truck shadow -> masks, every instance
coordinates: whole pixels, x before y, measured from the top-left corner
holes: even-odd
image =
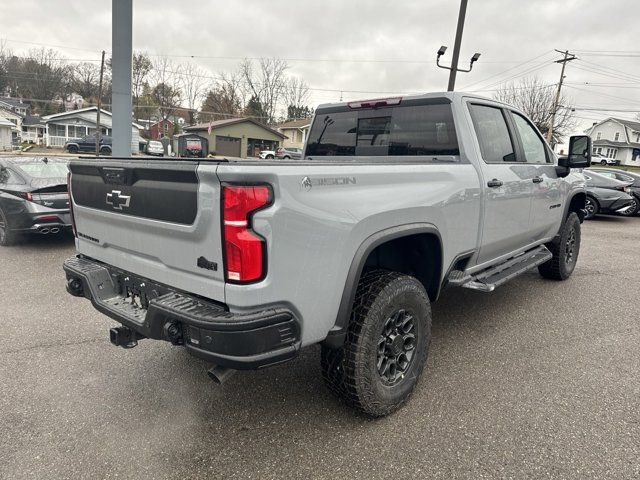
[[[68,232],[61,232],[61,233],[45,235],[39,234],[32,234],[22,235],[13,246],[8,248],[24,250],[25,252],[36,251],[40,252],[44,250],[49,250],[53,251],[70,248],[74,246],[74,238],[72,234]]]

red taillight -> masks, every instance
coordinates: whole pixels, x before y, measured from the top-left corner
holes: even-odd
[[[34,200],[33,199],[33,197],[31,193],[27,192],[21,192],[18,194],[27,200],[30,201]]]
[[[72,227],[72,230],[75,237],[77,237],[77,235],[74,215],[73,210],[73,202],[71,192],[71,174],[72,173],[68,172],[67,177],[67,191],[69,198],[69,209]]]
[[[270,187],[265,185],[250,186],[240,185],[222,185],[224,246],[225,250],[225,276],[228,281],[245,283],[261,279],[266,272],[265,240],[251,230],[251,217],[254,212],[270,204],[272,198]]]
[[[278,148],[276,151],[277,154],[281,154],[284,153],[284,149],[282,148]]]

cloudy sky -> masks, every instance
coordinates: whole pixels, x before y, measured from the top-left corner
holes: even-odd
[[[435,53],[441,44],[451,47],[442,60],[447,64],[451,57],[459,4],[458,0],[350,0],[280,0],[186,1],[134,0],[134,49],[144,50],[153,55],[170,55],[176,62],[195,61],[214,76],[220,72],[234,70],[243,57],[276,57],[288,59],[290,74],[302,77],[311,86],[312,104],[336,101],[343,95],[344,100],[397,93],[446,90],[448,71],[435,67]],[[475,51],[483,54],[471,73],[459,73],[456,90],[474,91],[490,96],[501,83],[534,74],[551,83],[559,81],[560,65],[552,62],[561,57],[553,49],[568,49],[580,58],[568,64],[566,74],[566,93],[575,105],[581,128],[608,116],[633,118],[640,109],[640,2],[636,0],[612,0],[601,2],[589,0],[469,0],[460,61],[467,62]],[[101,49],[111,49],[111,2],[105,0],[1,0],[4,21],[0,36],[15,53],[25,53],[31,48],[46,45],[59,49],[69,59],[97,60]]]

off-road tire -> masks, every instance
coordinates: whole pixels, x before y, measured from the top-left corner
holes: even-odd
[[[562,227],[558,238],[546,245],[553,255],[551,259],[538,267],[539,272],[544,278],[556,280],[565,280],[570,277],[574,270],[579,254],[581,239],[581,225],[578,215],[574,212],[570,212]]]
[[[358,285],[345,344],[337,350],[323,346],[321,353],[321,365],[324,380],[328,387],[349,405],[373,417],[385,416],[398,409],[407,401],[414,389],[426,363],[431,337],[431,310],[428,296],[422,284],[413,277],[395,272],[374,270],[364,274]],[[415,338],[414,353],[403,375],[394,384],[386,384],[378,370],[378,346],[388,321],[397,312],[403,312],[412,317]]]
[[[111,155],[112,153],[112,149],[108,147],[102,147],[99,149],[99,153],[102,155]]]
[[[67,151],[72,154],[74,154],[79,152],[79,148],[75,145],[71,145],[67,147]]]
[[[10,226],[7,220],[7,218],[1,208],[0,211],[0,224],[4,226],[0,230],[0,246],[10,246],[16,243],[18,238],[18,234],[14,231],[10,230]]]

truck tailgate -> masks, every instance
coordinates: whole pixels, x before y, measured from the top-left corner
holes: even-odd
[[[189,161],[143,160],[102,160],[82,160],[70,163],[72,202],[77,234],[77,248],[79,253],[157,282],[162,283],[218,301],[224,301],[224,281],[220,213],[220,186],[216,174],[217,163]]]

